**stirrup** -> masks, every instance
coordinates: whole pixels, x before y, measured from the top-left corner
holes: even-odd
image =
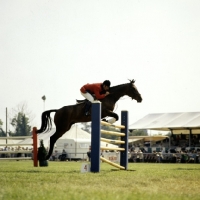
[[[85,111],[85,116],[90,116],[90,112],[88,110],[86,113]]]

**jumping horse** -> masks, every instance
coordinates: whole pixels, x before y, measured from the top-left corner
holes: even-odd
[[[65,106],[59,109],[48,110],[42,113],[42,120],[41,127],[37,132],[37,133],[41,133],[45,131],[51,130],[52,124],[50,113],[55,112],[54,118],[54,122],[56,127],[56,131],[50,138],[50,145],[48,154],[46,158],[48,160],[52,154],[55,142],[65,133],[70,129],[73,124],[83,122],[87,122],[91,121],[91,115],[87,116],[84,113],[85,102],[73,105]],[[109,89],[110,94],[105,97],[104,99],[100,100],[102,104],[101,118],[109,117],[113,117],[117,121],[119,117],[118,116],[117,114],[113,112],[115,104],[121,97],[126,95],[139,102],[143,101],[141,95],[138,91],[135,85],[135,81],[133,80],[128,80],[131,82],[124,84],[114,86]]]

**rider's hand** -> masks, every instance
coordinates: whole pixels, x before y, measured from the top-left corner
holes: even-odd
[[[105,94],[105,96],[109,95],[110,93],[107,91]]]

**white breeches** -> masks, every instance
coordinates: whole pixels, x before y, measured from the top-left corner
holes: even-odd
[[[81,91],[81,95],[91,102],[94,102],[95,101],[94,98],[91,94],[87,92],[88,93],[82,93]],[[108,119],[108,123],[111,123],[112,124],[116,122],[116,119],[114,118],[110,118],[112,119]]]
[[[85,97],[85,98],[91,102],[95,101],[94,100],[94,98],[90,93],[86,92],[88,93],[82,93],[81,91],[81,95]]]

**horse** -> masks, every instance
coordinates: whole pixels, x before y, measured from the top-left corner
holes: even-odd
[[[50,138],[50,145],[48,153],[46,157],[47,161],[50,157],[53,151],[54,145],[59,138],[70,129],[73,124],[83,122],[87,122],[91,121],[91,115],[86,116],[84,112],[85,103],[78,103],[80,104],[68,105],[70,106],[65,106],[59,109],[55,109],[44,111],[42,114],[42,119],[41,128],[36,133],[40,133],[51,130],[52,126],[52,123],[50,115],[53,112],[55,112],[54,119],[54,123],[56,127],[56,131]],[[119,85],[111,87],[110,86],[109,92],[111,93],[104,98],[105,99],[100,100],[102,105],[101,108],[102,109],[101,114],[101,119],[105,118],[106,117],[113,117],[117,121],[119,118],[117,114],[113,112],[115,104],[121,97],[126,95],[130,97],[138,102],[142,102],[142,98],[135,85],[135,80],[129,80],[129,83]]]

